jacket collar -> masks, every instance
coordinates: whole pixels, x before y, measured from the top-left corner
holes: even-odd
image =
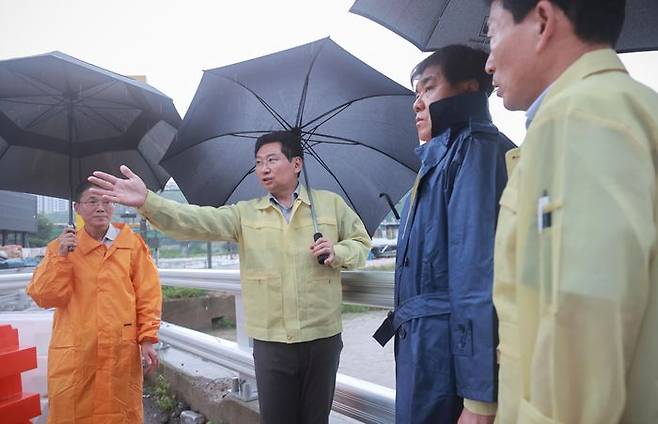
[[[591,76],[597,74],[609,72],[628,72],[614,50],[609,48],[605,48],[586,53],[568,67],[551,86],[542,104],[546,104],[554,97],[574,84]],[[538,113],[542,110],[540,106]]]
[[[92,238],[83,227],[76,232],[79,240],[79,244],[78,248],[83,255],[86,255],[99,246],[103,245],[103,243]],[[129,236],[132,231],[128,226],[122,223],[110,223],[110,225],[116,227],[119,231],[119,232],[112,244],[111,249],[122,248],[126,248],[130,247],[130,243]]]
[[[419,179],[442,160],[448,150],[451,135],[466,126],[476,125],[487,131],[494,129],[491,123],[491,118],[488,108],[488,101],[486,96],[480,92],[449,97],[430,104],[430,114],[432,122],[432,140],[416,148],[416,153],[421,160],[421,168],[419,172]]]
[[[456,130],[468,125],[473,121],[486,123],[491,122],[491,116],[489,112],[487,96],[480,92],[476,92],[449,97],[430,104],[430,114],[432,125],[432,138],[437,137],[449,129]]]
[[[262,197],[257,200],[255,205],[256,209],[260,209],[261,210],[266,209],[270,207],[274,207],[274,204],[270,200],[270,196],[269,192],[267,195]],[[305,185],[299,184],[297,188],[298,196],[297,198],[308,205],[310,204],[308,193]]]

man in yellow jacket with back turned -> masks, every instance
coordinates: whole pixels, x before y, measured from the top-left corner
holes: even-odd
[[[508,110],[528,110],[528,133],[520,150],[507,156],[512,172],[502,196],[495,248],[494,302],[499,316],[500,358],[498,423],[657,423],[658,417],[658,247],[656,236],[658,221],[658,95],[631,78],[612,48],[620,33],[624,17],[624,0],[495,0],[491,3],[489,30],[491,53],[487,67]]]
[[[67,229],[55,240],[48,245],[46,256],[35,272],[27,291],[40,307],[55,308],[54,322],[48,357],[48,372],[49,424],[133,424],[142,422],[142,367],[140,361],[140,351],[148,366],[146,373],[158,367],[158,357],[151,344],[157,343],[161,308],[161,290],[157,270],[142,239],[126,225],[110,223],[114,205],[89,192],[90,183],[83,183],[77,191],[75,209],[85,222],[84,227],[78,230]]]

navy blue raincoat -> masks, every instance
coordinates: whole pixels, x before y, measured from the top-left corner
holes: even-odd
[[[430,106],[433,139],[416,150],[422,162],[414,205],[407,200],[400,222],[395,273],[395,313],[389,316],[389,330],[395,333],[396,375],[396,420],[398,424],[455,423],[462,411],[462,398],[495,403],[497,391],[497,320],[492,300],[494,236],[500,196],[507,180],[505,153],[516,146],[492,124],[486,97],[480,93],[455,96],[434,103]]]

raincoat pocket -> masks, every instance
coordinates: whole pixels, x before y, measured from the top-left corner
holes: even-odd
[[[341,289],[340,280],[328,277],[316,278],[304,281],[304,293],[303,304],[304,324],[310,327],[319,327],[330,326],[335,323],[340,312],[340,308],[342,295]]]
[[[122,341],[131,341],[136,342],[137,338],[136,331],[136,327],[135,325],[130,323],[131,324],[125,324],[122,328],[122,336],[121,334]]]
[[[77,357],[73,332],[69,329],[55,329],[51,341],[48,352],[47,364],[48,374],[48,392],[51,405],[54,405],[56,409],[63,411],[74,407],[75,394]]]
[[[323,236],[329,240],[333,243],[337,243],[338,239],[338,236],[336,220],[331,217],[327,217],[319,216],[318,219],[318,225],[319,229]]]
[[[273,328],[283,325],[282,321],[283,313],[282,282],[280,276],[268,275],[247,275],[243,281],[243,300],[246,316],[248,326],[260,329]]]
[[[318,229],[322,235],[333,243],[337,243],[338,236],[336,220],[334,218],[326,216],[317,216]],[[311,217],[300,217],[296,219],[295,229],[304,233],[308,233],[311,237],[313,234],[313,223]],[[309,244],[313,241],[311,238]]]
[[[242,221],[242,239],[243,247],[256,252],[266,250],[279,249],[280,237],[282,229],[281,225],[279,222],[267,219],[252,221],[246,219]]]

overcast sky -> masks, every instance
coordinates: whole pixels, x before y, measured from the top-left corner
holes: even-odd
[[[173,98],[178,111],[184,116],[204,70],[221,66],[281,50],[329,36],[340,45],[373,67],[400,83],[409,86],[408,78],[411,68],[424,57],[413,45],[382,27],[366,19],[348,12],[352,0],[242,0],[236,1],[214,0],[118,0],[112,1],[82,0],[0,0],[0,59],[31,55],[57,50],[115,72],[127,75],[146,75],[149,83]],[[658,52],[622,55],[632,75],[658,91]],[[492,111],[495,123],[518,144],[524,135],[524,114],[505,111],[499,99],[492,98]]]

